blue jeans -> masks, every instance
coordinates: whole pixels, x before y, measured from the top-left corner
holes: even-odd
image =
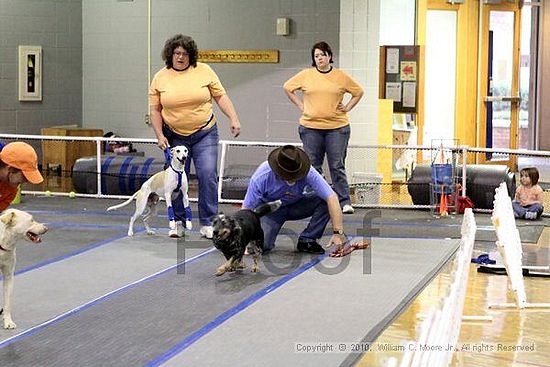
[[[299,134],[305,150],[309,157],[312,165],[318,172],[322,174],[322,169],[325,153],[326,153],[333,188],[338,196],[341,205],[351,204],[349,187],[345,170],[345,162],[350,134],[350,127],[349,125],[336,129],[327,130],[307,128],[301,125],[299,127]]]
[[[527,212],[536,212],[537,214],[537,218],[539,218],[542,214],[544,209],[542,205],[539,203],[537,203],[525,206],[521,206],[518,202],[514,200],[512,203],[515,218],[525,218],[526,211]]]
[[[261,218],[261,223],[264,234],[264,251],[269,251],[274,248],[276,238],[281,228],[287,220],[299,220],[311,217],[311,219],[307,226],[299,236],[298,241],[307,242],[313,242],[321,238],[328,222],[330,218],[327,204],[324,200],[317,196],[307,196],[294,203],[280,208],[274,212]]]
[[[217,125],[205,130],[200,130],[188,136],[183,136],[176,133],[164,126],[163,131],[171,147],[179,145],[183,145],[187,147],[190,152],[185,164],[185,172],[189,178],[191,159],[193,161],[198,181],[199,192],[198,199],[198,212],[199,220],[201,225],[211,225],[213,216],[218,212],[218,178],[217,171],[218,149],[219,138]],[[182,195],[181,193],[173,203],[174,213],[177,220],[185,220],[185,214],[182,202]]]

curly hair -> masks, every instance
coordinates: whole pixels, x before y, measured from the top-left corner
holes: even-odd
[[[535,185],[538,183],[539,177],[539,173],[537,168],[533,167],[527,167],[520,170],[520,174],[525,174],[530,178],[531,184],[531,185]]]
[[[332,56],[333,56],[331,48],[326,42],[322,41],[318,42],[313,45],[311,50],[312,66],[316,66],[314,53],[315,55],[315,49],[318,49],[324,52],[324,54],[329,56],[330,58],[329,63],[333,63]]]
[[[181,34],[177,34],[166,41],[161,55],[168,69],[173,68],[172,57],[174,50],[179,47],[183,47],[189,54],[189,65],[195,67],[197,62],[198,54],[198,50],[197,46],[195,42],[190,36],[186,36]]]

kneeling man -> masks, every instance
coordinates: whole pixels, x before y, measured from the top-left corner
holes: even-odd
[[[307,154],[301,149],[292,145],[287,145],[274,149],[269,155],[268,160],[260,165],[251,178],[243,204],[243,208],[250,209],[257,208],[260,204],[278,200],[282,200],[282,206],[276,211],[261,218],[261,223],[264,234],[264,252],[270,251],[275,245],[276,238],[283,224],[288,220],[299,220],[311,217],[307,226],[301,233],[298,239],[297,250],[303,252],[322,254],[325,249],[317,242],[322,236],[329,219],[332,223],[333,233],[328,245],[337,245],[335,252],[341,250],[346,239],[344,232],[342,214],[337,195],[321,175],[311,165]]]

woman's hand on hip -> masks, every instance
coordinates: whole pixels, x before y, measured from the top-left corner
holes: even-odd
[[[240,123],[238,119],[234,119],[233,121],[232,119],[230,126],[230,130],[231,134],[235,137],[237,137],[239,136],[241,131],[241,127]]]
[[[337,107],[337,109],[338,111],[346,113],[349,112],[348,108],[342,103],[340,102]]]
[[[157,138],[158,141],[157,144],[160,149],[165,150],[169,147],[169,143],[167,139],[164,135],[162,135]]]

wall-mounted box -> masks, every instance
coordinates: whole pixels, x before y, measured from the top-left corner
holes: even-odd
[[[278,35],[286,36],[290,34],[290,19],[288,18],[277,18],[276,33]]]
[[[42,46],[24,46],[22,45],[18,47],[19,59],[19,101],[42,101]]]

